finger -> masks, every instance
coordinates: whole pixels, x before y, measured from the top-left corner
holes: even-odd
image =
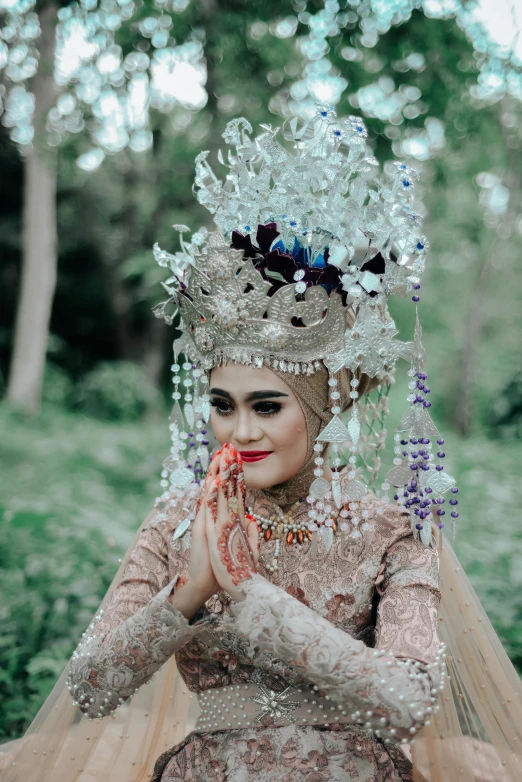
[[[238,471],[237,484],[238,488],[238,492],[241,498],[243,509],[246,507],[246,487],[244,477],[243,464],[242,459],[240,454],[238,452],[237,457]]]
[[[235,475],[237,471],[237,467],[234,452],[235,451],[234,447],[227,444],[222,450],[219,461],[219,474],[222,481],[223,488],[226,498],[229,499],[235,494],[234,488],[235,480]]]
[[[229,449],[230,476],[229,481],[229,498],[237,495],[238,481],[240,471],[239,460],[241,458],[237,450],[233,444],[230,444]]]
[[[212,458],[207,471],[207,476],[216,477],[218,473],[219,465],[219,459],[223,448],[221,448],[213,454]]]
[[[219,529],[228,521],[230,520],[230,516],[228,494],[228,485],[226,480],[220,475],[218,479],[219,482],[217,488],[216,509],[217,513],[216,520],[216,524]]]
[[[248,525],[247,530],[247,537],[248,541],[253,557],[257,569],[259,558],[259,533],[257,524],[255,521],[251,521]]]
[[[207,474],[204,482],[201,488],[201,493],[197,503],[196,510],[196,515],[199,513],[201,506],[205,500],[207,495],[210,484],[213,478],[212,474]]]
[[[219,476],[211,479],[206,496],[206,502],[205,504],[208,512],[214,524],[217,522],[218,489],[220,482]]]

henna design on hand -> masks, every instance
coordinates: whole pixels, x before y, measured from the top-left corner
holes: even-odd
[[[236,587],[244,580],[250,579],[256,570],[253,567],[251,554],[245,541],[239,521],[229,521],[224,524],[217,543],[221,561],[226,568],[232,578],[233,583]]]
[[[215,525],[217,523],[218,509],[218,491],[220,483],[220,478],[216,476],[212,481],[208,490],[206,497],[207,506],[210,512],[212,519]]]
[[[219,529],[218,538],[216,542],[220,561],[232,578],[232,582],[236,586],[242,581],[249,578],[256,572],[255,561],[245,532],[243,519],[244,507],[244,481],[240,457],[234,446],[223,447],[219,462],[219,475],[212,483],[207,495],[207,503],[212,519]]]

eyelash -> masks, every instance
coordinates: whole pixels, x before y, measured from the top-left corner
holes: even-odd
[[[282,410],[282,404],[275,402],[259,402],[253,405],[253,408],[256,413],[266,418],[277,415]],[[227,401],[220,399],[212,399],[210,402],[211,406],[215,409],[217,415],[225,417],[230,415],[233,411],[231,405]],[[219,407],[221,405],[229,405],[230,409],[225,411]],[[263,407],[268,407],[271,409],[263,411]]]

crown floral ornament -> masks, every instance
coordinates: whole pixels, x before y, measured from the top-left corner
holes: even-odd
[[[209,418],[208,373],[213,367],[231,361],[298,374],[315,372],[322,362],[328,370],[332,419],[317,439],[315,479],[310,488],[308,527],[298,541],[312,538],[312,552],[320,542],[328,551],[338,526],[342,536],[361,541],[368,527],[369,495],[356,464],[362,436],[358,377],[362,374],[379,381],[391,373],[399,357],[410,362],[409,407],[396,429],[394,466],[382,488],[396,487],[394,498],[410,512],[414,535],[428,546],[432,535],[432,511],[435,505],[439,528],[443,526],[445,492],[452,491],[451,506],[456,505],[454,480],[443,470],[443,442],[430,416],[425,358],[418,315],[413,342],[401,342],[386,304],[390,294],[405,296],[410,292],[417,307],[421,277],[428,245],[412,202],[417,174],[401,161],[391,164],[382,178],[377,177],[378,163],[368,150],[365,124],[356,116],[338,121],[333,107],[320,107],[310,121],[291,118],[279,130],[266,125],[254,139],[251,125],[243,117],[229,123],[223,136],[230,149],[226,158],[220,153],[219,162],[229,170],[223,183],[215,174],[204,151],[196,159],[195,189],[199,201],[212,213],[217,231],[200,230],[186,241],[187,226],[174,226],[180,233],[181,250],[173,255],[154,245],[155,260],[172,273],[163,285],[170,298],[155,308],[155,314],[170,323],[179,312],[183,336],[175,342],[173,410],[171,416],[172,448],[163,470],[161,503],[167,502],[172,488],[183,488],[201,479],[209,460],[206,424]],[[352,371],[350,417],[346,422],[341,415],[338,373],[345,368]],[[350,452],[348,480],[340,485],[341,448]],[[325,458],[332,460],[333,482],[323,477]],[[185,356],[182,368],[175,357]],[[452,506],[453,521],[459,515]]]

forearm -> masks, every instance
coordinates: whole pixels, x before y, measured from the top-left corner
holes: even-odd
[[[242,584],[247,600],[235,606],[234,630],[253,643],[294,668],[334,700],[343,704],[356,722],[396,739],[409,740],[425,722],[432,710],[438,697],[443,665],[442,653],[433,663],[400,660],[388,654],[371,649],[337,628],[279,588],[257,575]]]
[[[200,610],[207,600],[211,597],[213,593],[204,594],[198,590],[194,588],[190,581],[184,580],[182,584],[180,579],[175,589],[168,599],[168,602],[183,615],[189,623],[196,613]]]
[[[106,716],[131,696],[141,685],[145,684],[170,656],[189,641],[199,630],[188,625],[187,616],[192,616],[198,608],[181,587],[171,596],[177,581],[173,581],[135,614],[104,634],[96,634],[96,627],[103,618],[101,614],[96,617],[73,655],[69,672],[69,689],[80,709],[91,718]]]

